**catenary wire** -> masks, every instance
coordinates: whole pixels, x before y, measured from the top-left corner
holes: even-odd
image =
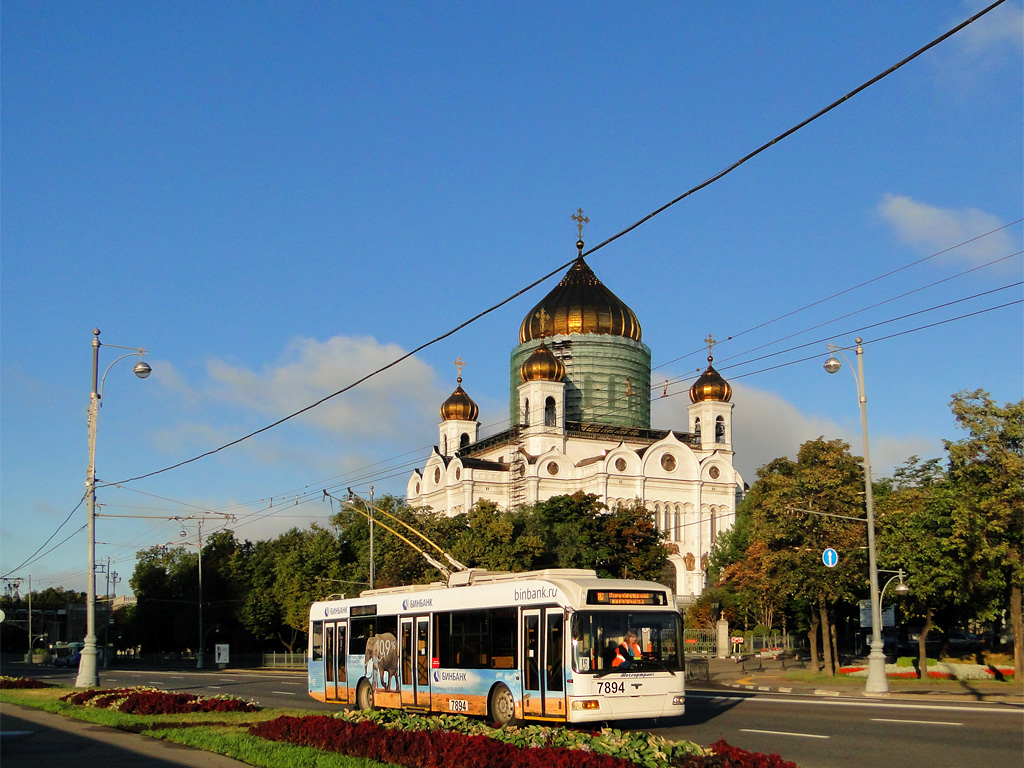
[[[1005,0],[997,1],[965,20],[830,104],[772,139],[725,168],[589,250],[584,255],[589,255],[617,240],[684,199],[716,182],[758,155],[820,118],[904,66],[1001,5]],[[122,484],[147,478],[173,470],[215,454],[265,432],[317,407],[327,401],[392,368],[421,351],[453,335],[464,328],[507,304],[570,266],[574,260],[570,260],[496,304],[482,311],[439,336],[420,345],[389,363],[305,407],[250,433],[210,450],[163,468],[117,482]]]

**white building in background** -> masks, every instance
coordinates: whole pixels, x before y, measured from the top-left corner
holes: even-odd
[[[733,465],[731,386],[713,369],[710,337],[708,367],[690,389],[687,424],[680,430],[651,428],[651,351],[642,343],[640,323],[631,309],[602,284],[582,257],[583,240],[577,242],[579,256],[558,285],[524,317],[510,363],[510,429],[480,439],[477,405],[462,388],[461,358],[456,389],[440,408],[439,440],[421,471],[415,470],[407,483],[407,503],[452,515],[467,511],[482,498],[508,509],[579,491],[595,495],[610,508],[640,499],[669,539],[678,599],[686,604],[704,589],[707,554],[717,533],[731,526],[745,485]]]

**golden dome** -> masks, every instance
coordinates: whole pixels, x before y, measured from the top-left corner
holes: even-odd
[[[709,355],[707,368],[690,388],[689,392],[692,403],[703,401],[716,401],[727,402],[731,399],[732,389],[728,382],[713,368],[712,363],[713,358]]]
[[[540,346],[534,351],[520,367],[520,375],[523,382],[538,381],[546,381],[559,382],[563,380],[566,372],[564,363],[560,360],[547,348],[546,344],[542,341]]]
[[[557,286],[529,312],[520,325],[519,344],[549,336],[590,333],[622,336],[637,341],[641,341],[641,326],[634,312],[600,281],[582,257],[583,240],[576,242],[580,254]]]
[[[461,387],[462,379],[460,375],[457,380],[458,385],[455,391],[445,400],[440,409],[440,414],[443,421],[454,420],[475,421],[479,413],[479,407]]]

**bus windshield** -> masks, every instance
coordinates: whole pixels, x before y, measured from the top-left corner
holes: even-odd
[[[581,611],[573,614],[571,627],[572,637],[572,667],[576,673],[597,673],[615,671],[678,671],[683,669],[681,620],[678,614],[666,612],[624,611],[620,612],[597,612]],[[625,654],[620,653],[616,664],[617,647],[624,642],[628,631],[635,632],[639,655],[636,659],[636,651],[624,660]]]

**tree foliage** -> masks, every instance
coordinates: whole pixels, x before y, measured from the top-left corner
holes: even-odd
[[[1024,676],[1024,618],[1022,614],[1022,591],[1024,587],[1024,400],[999,406],[988,393],[980,390],[963,391],[953,396],[951,407],[959,428],[967,432],[966,437],[956,441],[944,441],[949,457],[949,481],[969,514],[970,534],[975,544],[974,560],[977,565],[976,570],[982,580],[978,592],[989,597],[985,602],[986,613],[991,617],[1003,610],[1009,612],[1014,631],[1015,674],[1018,681]]]
[[[795,460],[778,458],[758,470],[758,479],[739,508],[736,526],[717,541],[712,568],[727,596],[723,602],[743,624],[773,626],[787,611],[804,624],[814,627],[821,621],[821,610],[828,611],[839,601],[851,601],[864,589],[866,568],[863,553],[866,531],[864,524],[844,518],[863,518],[863,476],[861,466],[843,441],[818,439],[803,443]],[[826,569],[821,560],[822,551],[830,546],[840,553],[838,566]],[[831,659],[828,623],[824,630],[826,659]]]
[[[267,644],[293,651],[301,646],[307,629],[310,603],[333,594],[354,594],[370,586],[370,514],[373,518],[374,587],[385,587],[438,581],[442,574],[416,551],[421,549],[451,569],[441,549],[468,566],[499,571],[522,571],[549,568],[594,568],[602,576],[656,579],[667,561],[667,552],[650,514],[638,502],[609,512],[594,496],[580,493],[509,511],[482,500],[466,513],[451,518],[426,509],[414,509],[396,496],[382,496],[372,506],[358,499],[343,505],[329,517],[329,527],[294,528],[270,540],[239,543],[229,530],[211,535],[202,549],[204,625],[216,629],[218,641],[227,641],[242,651]],[[131,583],[139,600],[137,611],[138,643],[147,651],[164,651],[196,647],[198,612],[198,554],[175,548],[155,548],[141,552]]]

